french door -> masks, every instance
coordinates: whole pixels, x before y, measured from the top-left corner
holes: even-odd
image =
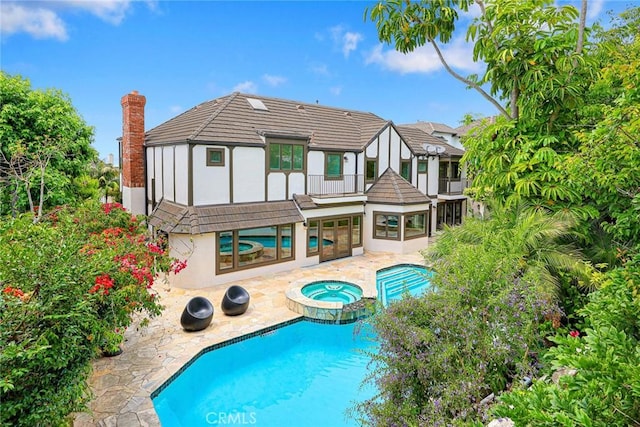
[[[351,256],[351,217],[344,218],[337,218],[322,220],[320,233],[323,238],[319,240],[320,250],[320,262]]]

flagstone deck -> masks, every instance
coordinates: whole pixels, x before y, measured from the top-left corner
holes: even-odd
[[[248,290],[251,296],[250,306],[246,313],[237,317],[226,317],[219,308],[224,293],[230,284],[199,290],[186,290],[160,285],[161,303],[166,307],[161,317],[151,319],[149,326],[138,330],[132,327],[125,335],[124,352],[119,356],[99,359],[94,362],[90,385],[94,395],[91,405],[91,413],[77,414],[74,423],[75,427],[96,426],[112,427],[159,426],[159,421],[149,395],[205,347],[301,316],[287,308],[285,293],[288,287],[303,280],[313,281],[326,279],[353,282],[363,285],[365,294],[375,294],[375,272],[382,268],[402,263],[424,264],[423,258],[417,253],[402,255],[387,253],[367,253],[363,255],[333,261],[291,271],[234,282]],[[214,316],[211,325],[203,331],[187,333],[180,327],[180,317],[183,309],[189,299],[197,295],[207,297],[214,305]]]

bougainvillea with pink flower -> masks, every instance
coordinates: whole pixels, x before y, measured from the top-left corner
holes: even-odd
[[[102,204],[91,202],[78,207],[57,207],[34,224],[32,214],[0,220],[0,368],[0,397],[3,407],[0,416],[0,425],[62,425],[69,413],[84,410],[90,394],[86,382],[91,370],[90,361],[105,351],[111,351],[122,343],[124,331],[139,319],[142,325],[162,311],[157,289],[159,277],[174,274],[185,268],[186,261],[171,258],[162,239],[151,235],[143,217],[132,216],[118,203]]]

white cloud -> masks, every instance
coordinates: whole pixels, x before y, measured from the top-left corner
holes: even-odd
[[[425,45],[417,48],[408,54],[404,54],[391,49],[385,51],[381,44],[372,49],[365,59],[365,64],[378,64],[383,68],[403,74],[412,73],[431,73],[439,70],[443,67],[435,51],[431,45]],[[464,37],[458,37],[449,44],[439,47],[447,63],[454,69],[467,72],[479,72],[482,64],[473,62],[473,48],[471,44],[465,42]]]
[[[338,96],[342,93],[342,86],[335,86],[330,88],[330,91],[333,95]]]
[[[65,0],[60,3],[65,5],[70,8],[75,8],[87,11],[92,14],[109,23],[116,25],[120,24],[125,17],[131,5],[131,0],[102,0],[98,1],[76,0]]]
[[[7,35],[24,32],[29,34],[35,38],[41,39],[46,38],[53,38],[64,41],[68,39],[68,35],[64,23],[53,11],[38,7],[26,7],[22,4],[10,3],[5,2],[0,4],[0,28],[2,33]]]
[[[279,76],[264,74],[262,77],[264,81],[266,81],[269,85],[274,87],[279,86],[285,83],[287,80],[286,78]]]
[[[343,25],[337,25],[328,29],[335,46],[339,48],[342,52],[346,59],[351,52],[356,50],[359,42],[363,40],[362,34],[354,32],[346,31]]]
[[[250,81],[243,81],[245,82],[237,83],[232,90],[233,92],[252,93],[256,94],[257,90],[257,86],[254,82]]]
[[[356,50],[358,43],[363,40],[363,36],[361,34],[357,33],[350,32],[346,32],[342,37],[343,41],[342,50],[345,57],[348,57],[350,52]]]
[[[26,33],[35,38],[54,38],[60,40],[67,40],[68,36],[65,23],[62,16],[69,11],[77,11],[86,12],[97,17],[102,20],[113,25],[118,25],[124,20],[132,6],[133,0],[60,0],[56,1],[0,1],[1,27],[2,34]],[[150,10],[157,11],[157,0],[145,0],[144,2]]]
[[[173,105],[169,107],[170,112],[175,115],[176,114],[183,112],[185,110],[179,105]]]
[[[592,20],[597,18],[600,14],[603,9],[605,1],[603,0],[593,0],[588,3],[587,18],[587,19]]]

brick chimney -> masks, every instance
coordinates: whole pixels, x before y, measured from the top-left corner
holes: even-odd
[[[123,113],[123,130],[121,144],[122,154],[122,197],[124,207],[134,214],[145,214],[146,197],[145,186],[145,156],[144,143],[145,139],[144,108],[147,100],[143,95],[139,95],[137,91],[133,91],[122,97],[121,102]]]

